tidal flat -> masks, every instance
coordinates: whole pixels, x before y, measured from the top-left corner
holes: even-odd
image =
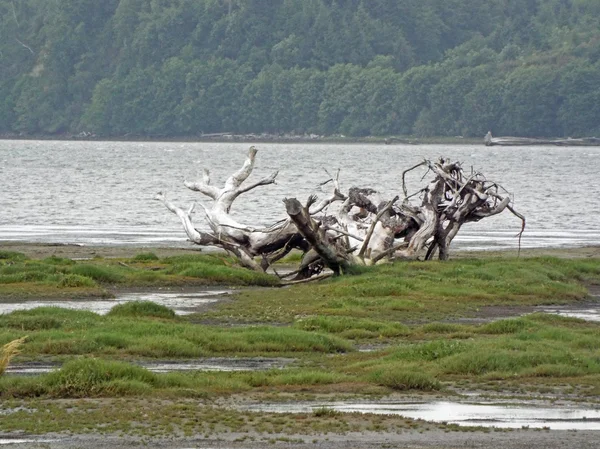
[[[10,369],[0,378],[0,436],[16,447],[129,447],[137,443],[153,447],[259,447],[267,443],[279,447],[463,447],[468,441],[480,447],[543,447],[553,440],[594,448],[596,415],[600,405],[600,323],[561,315],[552,312],[599,305],[600,261],[595,247],[542,256],[530,251],[524,255],[464,254],[446,263],[403,262],[363,269],[360,273],[310,284],[280,288],[275,278],[247,272],[226,256],[179,250],[103,248],[101,254],[87,247],[9,245],[0,247],[0,307],[46,300],[53,305],[0,314],[0,345],[22,338],[26,339],[8,366],[51,366],[50,370],[26,375]],[[538,425],[507,426],[467,420],[458,424],[452,413],[479,405],[552,417]],[[128,301],[116,301],[132,291],[188,295],[212,289],[229,291],[186,315],[136,294]],[[405,411],[416,405],[457,404],[446,408],[447,419],[426,419]],[[106,314],[60,307],[66,302],[91,302],[116,300]],[[405,412],[377,414],[372,405],[397,404]],[[237,360],[242,369],[205,369],[208,360],[215,366]],[[349,408],[348,404],[371,404],[362,408]],[[194,369],[177,369],[177,365],[198,367]],[[306,409],[289,407],[305,403]]]

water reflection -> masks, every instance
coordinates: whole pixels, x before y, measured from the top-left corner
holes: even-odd
[[[248,371],[264,371],[274,369],[283,369],[295,360],[288,358],[266,358],[262,357],[248,358],[224,357],[222,358],[208,358],[199,360],[187,361],[139,362],[135,364],[155,373],[162,373],[192,371],[218,371],[225,372]],[[29,376],[49,373],[60,369],[62,365],[56,364],[32,362],[21,364],[11,364],[6,370],[6,374],[25,376]]]
[[[155,292],[135,293],[125,294],[113,299],[70,301],[63,300],[57,301],[31,301],[15,303],[0,303],[0,314],[5,314],[21,310],[29,310],[40,307],[58,307],[76,310],[90,311],[103,315],[108,313],[114,306],[134,301],[150,301],[164,306],[174,310],[177,315],[184,315],[197,312],[201,307],[218,301],[232,292],[228,290],[212,290],[208,289],[203,291],[182,293],[178,292]]]
[[[443,423],[456,424],[460,426],[476,426],[506,428],[547,428],[561,430],[600,430],[600,410],[595,408],[559,407],[544,407],[526,403],[518,404],[468,403],[441,401],[433,402],[341,402],[315,403],[257,404],[245,407],[244,410],[283,413],[309,413],[322,408],[326,408],[347,413],[365,413],[398,415],[408,418]]]

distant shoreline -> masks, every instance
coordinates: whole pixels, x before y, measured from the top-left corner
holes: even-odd
[[[0,140],[45,141],[117,142],[170,142],[193,143],[265,143],[316,144],[383,144],[392,146],[397,145],[436,145],[445,144],[484,145],[483,138],[443,137],[423,137],[399,136],[377,137],[315,136],[299,136],[289,135],[285,136],[265,134],[257,135],[250,134],[240,135],[201,136],[181,137],[159,137],[137,136],[90,136],[68,135],[49,136],[45,135],[23,136],[5,134],[0,136]]]

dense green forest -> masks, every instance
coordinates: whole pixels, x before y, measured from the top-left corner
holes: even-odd
[[[496,135],[546,136],[579,136],[600,135],[600,0],[5,0],[0,0],[0,133],[20,133],[24,135],[54,135],[86,131],[105,136],[129,135],[174,137],[224,132],[345,134],[350,135],[483,136],[489,129]]]

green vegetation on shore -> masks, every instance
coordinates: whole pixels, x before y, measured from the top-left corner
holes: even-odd
[[[141,254],[129,260],[99,259],[75,262],[69,259],[51,257],[41,260],[28,258],[20,253],[0,250],[0,302],[5,299],[72,297],[94,297],[111,296],[107,289],[111,286],[123,288],[132,287],[221,285],[228,286],[272,286],[278,283],[276,279],[267,275],[251,272],[236,266],[233,260],[221,255],[213,256],[206,255],[169,257],[160,259],[153,254]]]
[[[550,392],[584,394],[588,401],[600,398],[600,362],[597,357],[600,329],[597,323],[539,313],[511,318],[487,319],[486,307],[497,306],[520,313],[535,305],[576,303],[587,298],[587,285],[600,283],[600,259],[563,259],[549,257],[522,259],[466,259],[444,262],[408,262],[365,268],[359,273],[318,283],[282,288],[252,288],[202,314],[176,316],[171,309],[149,302],[133,302],[116,306],[106,315],[48,307],[0,315],[0,346],[26,336],[16,362],[53,362],[61,365],[56,371],[36,376],[0,376],[0,396],[5,404],[48,410],[39,400],[52,399],[131,398],[130,404],[118,413],[94,422],[95,410],[102,410],[103,404],[81,403],[87,411],[68,422],[59,404],[54,418],[42,411],[34,411],[36,426],[18,424],[19,411],[0,421],[0,430],[65,431],[75,424],[79,431],[97,431],[100,421],[107,428],[135,434],[144,430],[124,424],[138,398],[151,402],[164,401],[164,418],[180,429],[199,429],[184,412],[168,404],[187,404],[190,399],[208,401],[193,407],[197,413],[207,413],[213,401],[226,401],[232,394],[248,400],[285,395],[286,399],[331,394],[380,396],[394,392],[447,395],[474,389],[505,394]],[[20,288],[21,299],[32,297],[27,291],[81,293],[55,276],[79,276],[107,289],[136,285],[202,285],[242,273],[232,262],[219,256],[157,257],[148,253],[128,259],[75,261],[64,259],[28,259],[21,254],[2,252],[0,256],[0,276],[9,276]],[[139,361],[188,361],[206,357],[266,357],[293,359],[286,368],[263,371],[225,372],[192,371],[158,374],[138,365]],[[270,415],[231,412],[235,423],[225,428],[269,427]],[[327,431],[349,432],[353,426],[340,427],[336,415],[323,412]],[[263,278],[242,278],[236,282],[265,285]],[[137,271],[156,273],[150,283]],[[53,278],[29,277],[31,272],[46,273]],[[466,325],[462,319],[478,317],[485,318]],[[208,433],[223,431],[213,427],[199,426]],[[281,428],[292,433],[294,419]],[[215,408],[215,416],[226,416],[229,412]]]

